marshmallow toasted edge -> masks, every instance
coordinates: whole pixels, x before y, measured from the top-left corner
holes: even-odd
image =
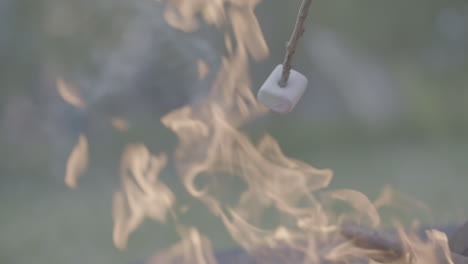
[[[306,77],[300,73],[294,70],[291,70],[289,78],[286,87],[282,88],[279,84],[283,68],[282,63],[275,68],[259,90],[257,97],[258,101],[272,110],[279,113],[289,113],[295,106],[303,94],[307,87],[308,81]]]

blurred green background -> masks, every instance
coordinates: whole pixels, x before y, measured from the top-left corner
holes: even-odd
[[[148,221],[130,237],[128,249],[120,252],[112,245],[112,194],[119,186],[119,158],[124,145],[129,142],[145,142],[155,154],[166,150],[170,155],[177,143],[175,137],[159,123],[159,118],[172,109],[201,99],[207,93],[212,76],[205,82],[197,81],[196,62],[201,57],[215,70],[223,53],[222,36],[207,26],[197,32],[186,34],[167,27],[162,16],[163,4],[154,1],[60,0],[0,0],[0,263],[11,264],[38,263],[124,263],[143,258],[178,241],[175,231],[168,226]],[[313,3],[310,19],[295,61],[295,68],[310,78],[309,88],[294,112],[284,116],[273,114],[260,118],[245,129],[255,137],[267,131],[277,138],[287,155],[307,162],[318,168],[331,168],[336,173],[331,188],[352,188],[363,192],[374,199],[385,185],[390,184],[398,191],[424,202],[431,208],[433,217],[422,221],[438,224],[455,223],[465,220],[468,201],[466,190],[468,182],[468,4],[465,0],[358,1],[318,0]],[[300,1],[265,0],[255,9],[271,52],[267,60],[251,64],[254,93],[284,54],[284,43],[289,38]],[[195,208],[183,221],[197,226],[212,239],[215,249],[233,246],[218,220],[209,217],[206,209],[190,199],[177,184],[175,170],[169,167],[161,177],[176,190],[178,198]],[[81,132],[89,136],[91,159],[90,170],[82,177],[77,190],[68,190],[63,181],[66,159]],[[90,107],[83,112],[64,103],[56,93],[54,82],[58,75],[80,87],[84,98]],[[133,126],[127,133],[115,132],[105,120],[113,116],[127,118]]]

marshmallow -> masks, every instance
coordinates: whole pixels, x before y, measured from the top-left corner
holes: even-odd
[[[282,88],[279,84],[281,77],[283,67],[280,63],[273,71],[258,92],[257,98],[259,102],[276,112],[283,113],[288,113],[294,108],[304,92],[308,84],[308,81],[306,77],[297,71],[291,70],[289,78],[286,87]]]

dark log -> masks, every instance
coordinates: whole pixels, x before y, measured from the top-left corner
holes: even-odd
[[[369,257],[383,263],[388,263],[393,262],[401,258],[407,254],[404,249],[403,245],[396,235],[386,232],[348,223],[343,225],[341,228],[341,234],[355,245],[361,248],[380,251],[380,254],[370,254]],[[454,264],[468,264],[468,258],[460,254],[451,251],[451,257]],[[439,263],[451,263],[443,256],[439,254],[438,259]]]
[[[468,257],[468,222],[465,223],[465,224],[450,236],[449,243],[450,249],[454,252]]]
[[[403,251],[401,244],[394,233],[379,231],[354,225],[349,225],[342,228],[341,233],[346,239],[327,244],[321,245],[325,248],[332,248],[337,244],[347,241],[348,238],[357,246],[363,248],[381,251],[380,253],[368,257],[377,260],[385,255],[387,259],[380,259],[385,263],[392,259],[394,260],[400,257]],[[227,250],[218,250],[214,252],[215,261],[219,264],[296,264],[312,263],[311,261],[307,262],[303,253],[298,250],[283,245],[282,247],[257,249],[254,253],[250,253],[240,248],[235,248]],[[437,229],[445,233],[449,236],[460,226],[454,225],[448,226],[426,228],[422,228],[417,232],[421,239],[426,239],[425,235],[425,231],[429,229]],[[453,253],[452,257],[455,264],[468,264],[465,258]],[[178,258],[162,264],[194,264],[192,262]],[[369,260],[354,258],[351,262],[347,262],[347,264],[367,264]],[[328,261],[321,259],[317,264],[343,264]],[[155,264],[154,262],[148,261],[139,261],[131,264]]]

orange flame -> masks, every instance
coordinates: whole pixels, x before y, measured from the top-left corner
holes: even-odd
[[[249,55],[258,60],[265,58],[269,53],[259,25],[253,11],[258,1],[226,1],[227,5],[219,5],[220,1],[171,1],[166,14],[169,24],[186,31],[194,30],[198,25],[195,16],[199,11],[204,18],[214,10],[219,10],[219,16],[209,16],[207,23],[218,24],[220,16],[226,19],[225,23],[231,27],[232,37],[225,32],[225,41],[229,56],[222,59],[222,67],[214,83],[210,95],[204,103],[198,106],[187,106],[172,112],[161,119],[162,123],[171,129],[178,135],[180,142],[175,158],[179,171],[185,186],[192,195],[206,204],[216,216],[220,217],[233,238],[246,249],[251,250],[263,245],[274,245],[279,240],[293,240],[306,237],[298,232],[294,233],[284,226],[279,226],[273,230],[265,230],[257,226],[257,220],[267,208],[274,207],[281,215],[294,216],[297,223],[303,223],[309,220],[315,221],[316,232],[327,230],[328,220],[318,200],[311,193],[327,186],[332,178],[332,171],[316,169],[302,162],[285,157],[276,141],[267,134],[256,147],[238,128],[247,121],[259,114],[263,114],[267,110],[258,104],[251,90],[248,63]],[[223,177],[218,175],[230,175],[242,179],[246,184],[247,190],[241,194],[234,206],[227,206],[222,203],[217,182],[223,182]],[[196,186],[197,178],[210,177],[205,186]],[[308,207],[299,207],[300,202]],[[199,153],[195,157],[192,153]]]
[[[426,232],[428,237],[428,241],[423,241],[416,236],[403,231],[403,229],[400,225],[399,230],[399,235],[403,243],[406,254],[401,262],[406,263],[413,263],[417,264],[434,263],[434,264],[443,263],[453,264],[454,263],[451,256],[450,250],[448,246],[448,240],[446,234],[440,231],[434,230],[430,230]]]
[[[249,59],[262,60],[268,56],[269,51],[254,11],[260,0],[168,0],[164,16],[168,24],[182,31],[194,32],[200,25],[199,17],[206,23],[218,27],[223,35],[227,52],[208,97],[201,104],[184,106],[169,113],[160,120],[179,137],[179,144],[173,157],[183,184],[192,197],[204,203],[215,216],[219,217],[234,240],[253,255],[263,257],[262,252],[269,256],[277,248],[286,245],[293,254],[286,254],[284,263],[290,263],[299,253],[313,264],[325,259],[339,263],[348,263],[349,256],[361,258],[367,256],[369,252],[341,239],[336,232],[343,221],[350,219],[376,227],[382,223],[378,210],[385,206],[393,205],[395,193],[388,189],[374,203],[364,194],[354,190],[326,190],[332,179],[332,170],[318,169],[305,163],[285,156],[276,140],[267,134],[255,145],[241,129],[242,125],[256,117],[266,113],[267,109],[260,105],[252,92],[249,71]],[[175,195],[159,178],[159,173],[165,168],[167,161],[166,153],[154,157],[143,144],[130,144],[124,151],[121,162],[121,176],[122,190],[114,194],[113,214],[114,224],[113,240],[118,249],[126,248],[128,237],[141,223],[145,217],[164,223],[170,214],[176,220]],[[199,263],[216,264],[210,241],[194,227],[179,227],[182,242],[152,259],[151,263]],[[430,233],[428,243],[418,240],[397,226],[405,248],[420,263],[438,263],[432,251],[440,249],[449,260],[446,235],[434,231]],[[75,186],[77,176],[87,162],[87,148],[86,139],[83,135],[69,159],[66,181],[70,186]],[[242,181],[246,187],[234,201],[225,201],[224,183],[233,177]],[[59,91],[66,102],[82,108],[85,104],[60,80]],[[264,211],[274,209],[280,221],[272,228],[262,227]],[[198,63],[200,79],[206,78],[209,69],[201,58]],[[112,120],[114,127],[120,129],[126,127],[123,123]],[[346,205],[344,210],[335,210],[334,206]]]
[[[146,263],[156,264],[179,263],[188,263],[211,264],[215,264],[217,263],[214,257],[212,248],[211,243],[208,238],[202,236],[196,229],[192,228],[185,232],[186,233],[181,233],[182,239],[178,244],[167,250],[162,254],[154,257]],[[185,254],[180,255],[180,252],[184,252]]]
[[[223,22],[225,15],[223,6],[225,1],[221,0],[212,1],[200,0],[185,1],[183,0],[172,0],[168,2],[165,14],[165,20],[173,27],[188,32],[196,30],[200,24],[195,17],[200,13],[205,21],[209,24],[220,26]]]
[[[73,149],[68,159],[66,168],[65,183],[71,188],[77,188],[77,181],[80,176],[87,170],[88,166],[89,157],[88,156],[88,142],[86,136],[81,133],[79,137],[77,143]]]
[[[222,59],[222,66],[214,83],[210,95],[203,104],[196,106],[187,106],[172,112],[161,119],[162,123],[171,129],[179,136],[180,144],[175,155],[175,160],[186,188],[193,197],[202,201],[211,209],[212,213],[220,218],[231,235],[241,246],[250,251],[254,251],[263,246],[275,247],[283,243],[288,244],[290,248],[300,250],[309,260],[314,261],[328,257],[334,252],[334,261],[344,261],[350,254],[359,257],[365,257],[368,252],[357,248],[348,243],[339,243],[330,248],[318,246],[326,239],[332,239],[340,223],[351,218],[361,223],[365,222],[376,228],[382,223],[377,209],[391,204],[392,193],[387,188],[382,198],[373,203],[366,195],[354,190],[339,190],[324,192],[317,198],[315,192],[328,186],[332,178],[332,172],[328,170],[321,170],[283,155],[277,142],[267,134],[256,147],[239,129],[241,125],[265,111],[255,100],[250,88],[248,60],[249,56],[258,61],[268,56],[268,48],[253,10],[260,1],[201,1],[191,1],[173,0],[168,3],[166,18],[169,24],[184,31],[194,31],[199,25],[197,13],[209,24],[229,26],[224,33],[227,56]],[[247,187],[234,204],[229,205],[223,203],[218,188],[226,175],[237,177],[243,180]],[[275,208],[280,217],[293,219],[292,223],[279,224],[276,228],[268,230],[261,228],[260,219],[263,211],[269,208]],[[331,209],[336,202],[346,204],[350,209],[342,213]],[[203,186],[197,186],[198,178],[209,178]],[[426,247],[417,247],[423,242],[413,242],[416,248],[430,250]],[[440,237],[433,236],[429,239],[441,241]],[[343,250],[340,254],[336,254],[337,247]],[[199,153],[195,157],[192,153]]]
[[[64,81],[63,79],[59,78],[56,82],[57,90],[60,96],[68,103],[78,108],[82,109],[86,107],[86,105],[79,94],[78,90],[76,87],[69,84]]]
[[[144,219],[145,216],[157,221],[164,222],[169,211],[172,208],[175,198],[171,191],[165,184],[158,180],[159,172],[166,166],[167,160],[166,155],[153,156],[144,145],[140,144],[128,145],[122,156],[121,169],[121,178],[123,190],[118,192],[114,196],[114,207],[113,211],[114,223],[114,230],[113,235],[115,245],[121,249],[125,248],[128,236],[133,232]]]

